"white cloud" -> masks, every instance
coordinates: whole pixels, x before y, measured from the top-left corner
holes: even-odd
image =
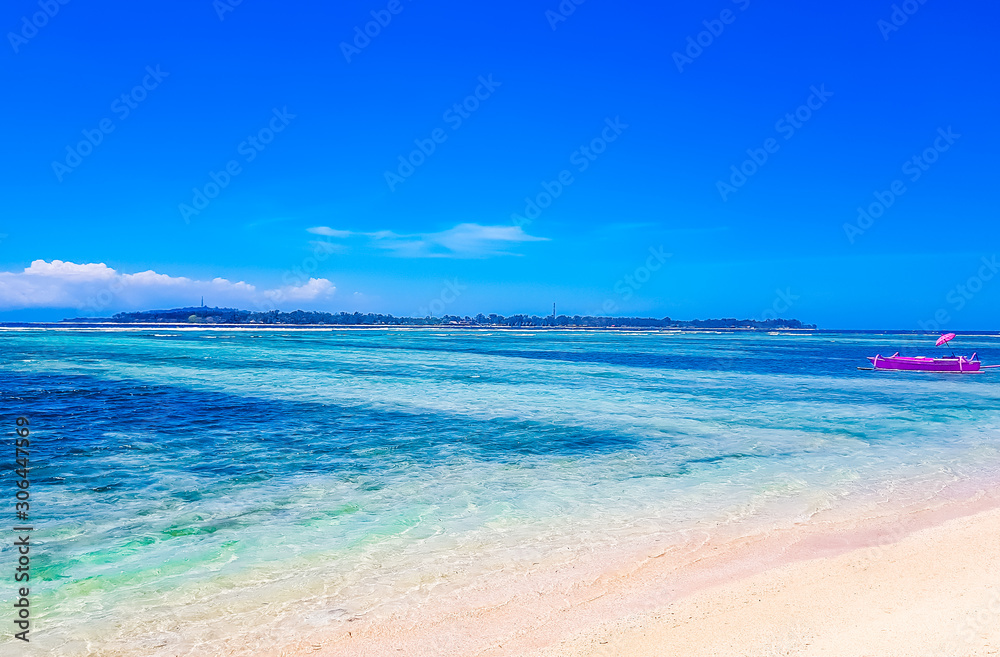
[[[321,226],[308,229],[310,233],[338,238],[355,237],[367,238],[368,245],[391,252],[399,257],[412,257],[479,258],[504,255],[518,255],[507,250],[511,245],[526,242],[545,241],[549,239],[528,235],[520,226],[508,225],[485,226],[473,223],[463,223],[447,230],[431,233],[401,234],[386,230],[365,233],[339,230]]]
[[[316,227],[308,228],[307,232],[314,234],[330,237],[339,238],[345,238],[352,235],[352,231],[338,230],[323,226],[318,226]]]
[[[121,311],[198,305],[203,295],[207,305],[265,310],[275,308],[294,310],[290,305],[301,304],[315,308],[334,295],[336,288],[329,280],[313,278],[300,285],[291,285],[273,289],[258,289],[255,285],[242,281],[233,282],[222,277],[206,281],[163,274],[150,270],[131,274],[119,272],[103,263],[78,264],[70,262],[36,260],[21,272],[0,272],[0,309],[47,308],[76,308],[87,314],[105,314]]]
[[[115,277],[115,271],[103,263],[77,264],[54,259],[51,263],[43,260],[37,260],[32,262],[30,266],[24,270],[24,274],[29,276],[46,277],[80,281],[93,280],[107,280]]]
[[[262,293],[265,297],[272,300],[276,305],[285,302],[296,302],[311,301],[322,298],[328,298],[334,294],[335,288],[329,280],[323,279],[310,278],[307,283],[297,286],[287,286],[273,290],[267,290]]]

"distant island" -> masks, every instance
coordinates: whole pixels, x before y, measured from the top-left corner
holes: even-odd
[[[62,320],[71,323],[112,323],[131,324],[135,323],[192,324],[380,326],[440,326],[550,328],[556,327],[607,328],[747,329],[815,329],[816,325],[803,323],[796,319],[740,320],[732,318],[697,320],[677,320],[667,317],[661,318],[551,315],[539,316],[520,314],[505,316],[496,314],[468,316],[448,315],[418,318],[375,313],[336,313],[297,310],[292,312],[270,311],[261,312],[228,308],[211,308],[202,306],[161,310],[125,312],[102,318],[77,318]]]

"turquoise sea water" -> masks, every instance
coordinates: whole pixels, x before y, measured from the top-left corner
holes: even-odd
[[[261,631],[289,616],[314,626],[356,618],[375,618],[465,595],[485,577],[529,565],[562,563],[646,539],[681,540],[695,530],[729,536],[807,521],[819,514],[932,500],[958,483],[995,480],[1000,470],[1000,370],[974,375],[858,372],[873,353],[933,354],[933,338],[896,335],[828,334],[783,335],[644,332],[381,330],[0,330],[0,405],[11,442],[15,416],[29,416],[32,429],[33,610],[36,620],[31,651],[95,655],[112,648],[137,654],[204,654],[213,641]],[[963,335],[961,345],[1000,365],[1000,337]],[[12,541],[4,539],[0,569],[13,570]],[[9,610],[14,587],[7,583],[0,599]]]

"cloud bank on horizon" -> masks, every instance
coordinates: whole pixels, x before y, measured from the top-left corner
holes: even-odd
[[[243,281],[234,282],[224,278],[198,280],[182,276],[173,276],[149,270],[135,273],[122,273],[102,263],[76,263],[57,260],[36,260],[19,272],[0,272],[0,310],[14,310],[38,308],[75,308],[87,315],[129,310],[198,305],[202,296],[207,297],[213,306],[233,306],[263,310],[281,308],[288,304],[297,304],[306,308],[317,307],[334,296],[337,288],[326,278],[311,278],[302,284],[263,289]]]
[[[208,280],[200,280],[148,270],[134,273],[120,272],[102,262],[77,263],[55,259],[51,261],[36,259],[21,271],[0,271],[0,311],[12,310],[74,308],[87,315],[133,310],[196,305],[204,295],[215,306],[231,306],[261,310],[290,309],[292,304],[305,309],[320,309],[336,294],[336,286],[326,278],[309,278],[303,283],[271,288],[259,288],[251,283],[218,277]],[[319,253],[344,253],[352,246],[375,249],[385,255],[406,258],[458,258],[469,259],[519,255],[508,250],[511,245],[549,240],[527,234],[520,226],[488,226],[471,223],[461,223],[449,229],[433,232],[403,234],[388,230],[361,232],[318,226],[309,228],[305,231],[322,239],[310,241]]]

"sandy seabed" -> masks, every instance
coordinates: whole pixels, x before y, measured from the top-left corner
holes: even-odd
[[[834,527],[803,526],[788,531],[701,546],[695,559],[679,569],[667,553],[639,556],[624,568],[606,562],[588,572],[566,573],[568,586],[497,587],[493,604],[465,606],[459,600],[396,618],[394,622],[367,623],[364,619],[348,619],[299,636],[279,650],[254,654],[355,656],[428,655],[482,657],[733,656],[772,657],[784,655],[940,657],[1000,655],[1000,510],[995,496],[984,494],[964,502],[908,513],[889,522],[884,518]],[[484,593],[494,587],[484,582]]]

